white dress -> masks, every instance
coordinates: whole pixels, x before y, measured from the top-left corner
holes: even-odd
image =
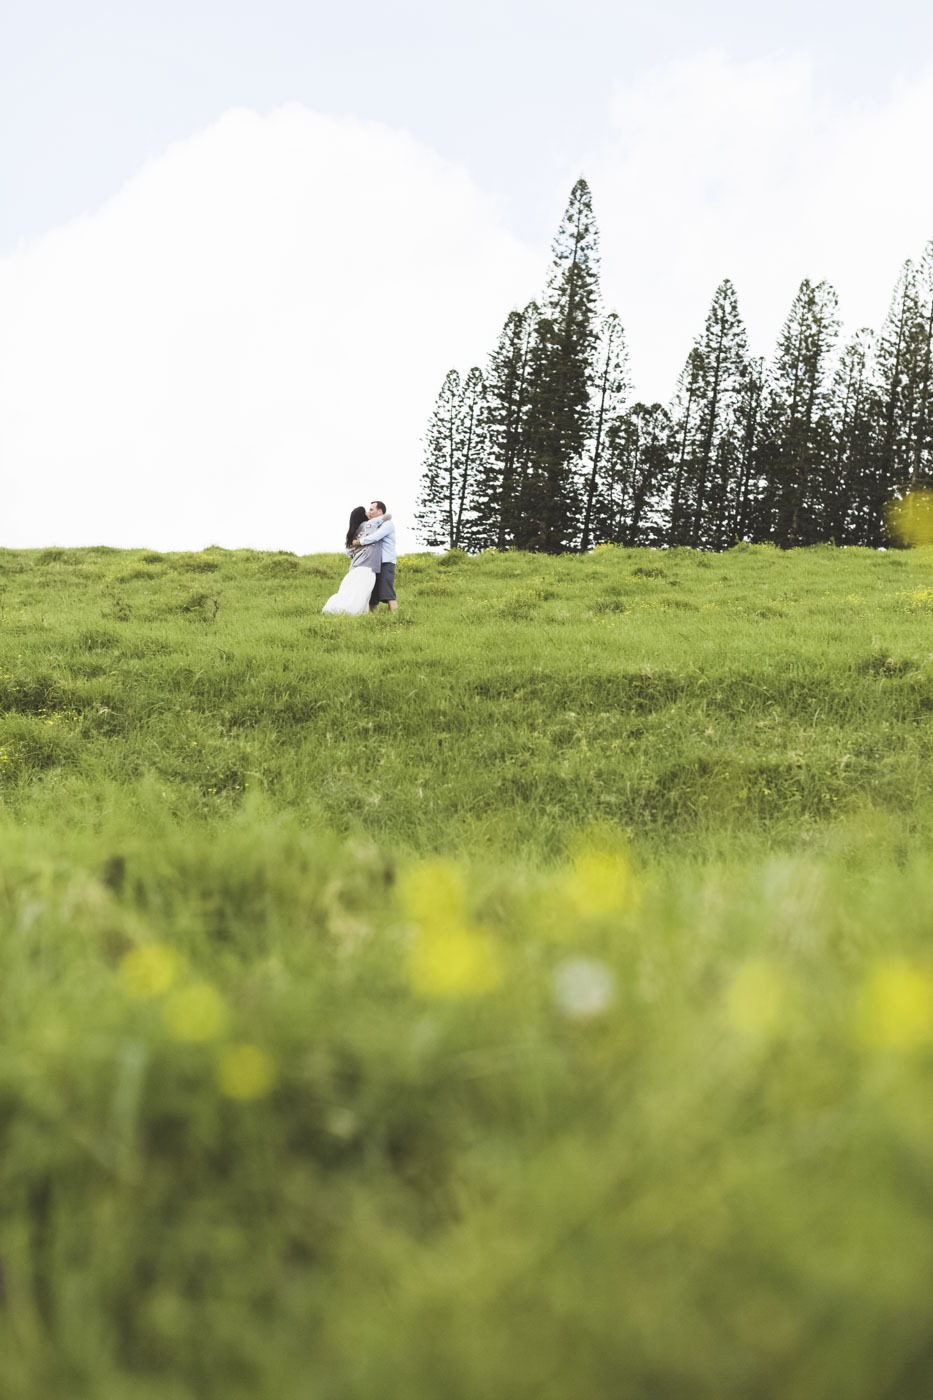
[[[322,608],[322,614],[337,614],[360,615],[368,611],[376,576],[374,570],[363,566],[353,567],[352,565],[343,579],[337,592],[326,601]]]
[[[329,614],[362,615],[368,611],[377,571],[381,563],[381,542],[365,545],[366,534],[372,529],[378,527],[370,522],[365,522],[359,533],[362,547],[350,553],[350,566],[336,593],[323,604],[322,613]]]

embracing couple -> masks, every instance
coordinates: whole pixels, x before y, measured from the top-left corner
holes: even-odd
[[[322,609],[322,613],[359,615],[368,611],[376,611],[380,602],[386,603],[392,612],[397,610],[394,582],[396,559],[395,524],[382,501],[374,500],[367,511],[362,505],[353,509],[346,538],[346,552],[350,559],[350,565],[337,593],[328,598]]]

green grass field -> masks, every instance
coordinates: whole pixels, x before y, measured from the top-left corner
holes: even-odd
[[[397,617],[322,618],[345,561],[239,551],[0,550],[0,1392],[4,1400],[555,1400],[768,1397],[916,1400],[933,1370],[929,1290],[933,1267],[933,801],[933,551],[738,548],[725,555],[601,549],[586,557],[411,555],[399,562]]]

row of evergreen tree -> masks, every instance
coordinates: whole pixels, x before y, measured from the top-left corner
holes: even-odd
[[[447,373],[428,427],[417,522],[426,544],[474,550],[490,547],[561,552],[606,543],[722,549],[739,540],[772,541],[784,548],[821,542],[877,546],[885,542],[885,505],[891,498],[933,480],[933,241],[918,263],[905,262],[881,333],[862,329],[840,351],[836,293],[828,283],[801,282],[770,363],[751,356],[733,285],[727,279],[716,289],[704,327],[691,349],[669,406],[631,401],[624,329],[616,312],[601,314],[598,233],[587,183],[577,181],[553,246],[553,266],[543,298],[509,314],[485,370]]]

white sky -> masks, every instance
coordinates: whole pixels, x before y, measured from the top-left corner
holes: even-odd
[[[551,240],[574,178],[588,176],[601,229],[604,295],[626,324],[637,394],[666,400],[719,279],[733,277],[755,352],[768,354],[801,277],[827,278],[838,287],[846,328],[881,322],[900,263],[933,236],[933,7],[896,0],[885,7],[793,0],[768,12],[743,0],[657,0],[653,7],[582,0],[480,0],[469,7],[420,3],[309,4],[291,0],[161,0],[157,3],[0,0],[0,544],[97,543],[195,548],[214,543],[310,551],[335,547],[350,507],[379,493],[397,510],[406,549],[425,421],[447,367],[483,361],[507,312],[540,289]]]

